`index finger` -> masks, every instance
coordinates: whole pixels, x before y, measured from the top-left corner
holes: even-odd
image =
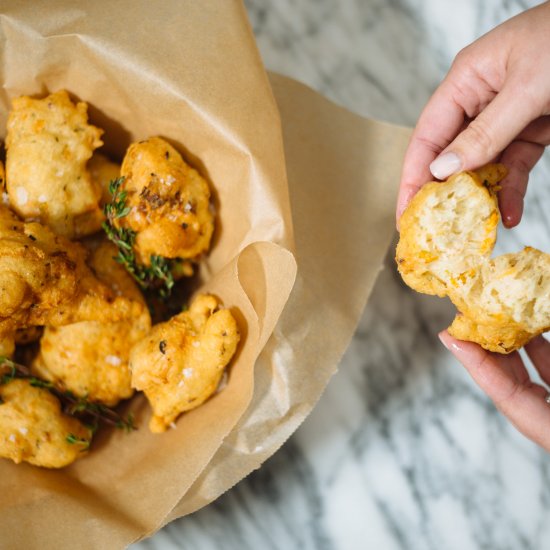
[[[474,380],[493,402],[498,409],[510,420],[515,427],[527,437],[550,452],[550,432],[547,427],[550,423],[550,407],[546,399],[548,392],[543,386],[529,381],[528,375],[519,355],[515,353],[501,356],[485,351],[478,344],[456,340],[445,331],[440,334],[440,338],[444,344],[464,366]]]
[[[456,136],[459,132],[464,122],[466,113],[464,108],[454,100],[453,86],[449,80],[445,80],[438,88],[423,110],[418,121],[405,155],[397,204],[396,215],[398,223],[401,215],[412,198],[425,183],[433,179],[428,166]]]

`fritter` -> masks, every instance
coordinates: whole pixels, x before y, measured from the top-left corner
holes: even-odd
[[[81,102],[74,104],[66,91],[62,90],[40,99],[24,96],[14,99],[7,123],[6,152],[6,186],[12,208],[25,220],[40,221],[53,229],[56,233],[72,239],[91,234],[99,230],[103,219],[103,214],[100,204],[102,189],[92,179],[86,165],[94,150],[102,145],[101,137],[103,130],[88,124],[87,103]]]
[[[38,377],[52,382],[61,390],[69,390],[75,395],[93,402],[100,402],[108,406],[114,406],[122,399],[126,399],[132,396],[131,377],[128,365],[130,349],[136,343],[146,337],[151,327],[151,319],[143,298],[132,278],[120,264],[115,261],[116,249],[111,243],[103,242],[92,252],[88,263],[100,280],[111,288],[117,295],[122,296],[140,305],[142,310],[140,315],[118,323],[87,321],[59,327],[46,327],[40,342],[40,350],[32,365],[33,373]]]
[[[153,410],[153,416],[149,425],[152,432],[163,432],[181,413],[191,410],[205,402],[217,389],[225,369],[236,351],[240,336],[235,318],[228,309],[220,309],[221,305],[217,298],[211,295],[199,295],[192,303],[189,309],[172,318],[168,321],[154,326],[148,337],[134,346],[130,355],[130,367],[132,374],[132,384],[135,388],[144,392]]]
[[[213,215],[210,208],[210,191],[206,180],[194,169],[185,163],[182,157],[169,143],[158,137],[153,137],[148,140],[132,144],[125,155],[121,168],[122,188],[127,194],[126,204],[130,209],[128,214],[115,220],[115,226],[132,229],[136,234],[135,251],[139,261],[145,265],[150,265],[152,256],[160,256],[171,259],[194,259],[209,248],[214,226]]]
[[[24,379],[15,379],[0,386],[0,456],[12,460],[17,464],[23,461],[38,466],[50,468],[60,468],[68,465],[85,454],[92,437],[91,431],[78,420],[62,413],[59,400],[46,389],[33,387],[29,381]]]

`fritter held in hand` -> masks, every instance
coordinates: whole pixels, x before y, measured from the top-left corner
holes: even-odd
[[[100,402],[108,406],[114,406],[122,399],[128,399],[133,393],[128,362],[130,349],[136,343],[146,337],[151,327],[150,315],[142,296],[133,280],[123,267],[115,261],[116,249],[112,244],[103,242],[92,252],[88,263],[99,279],[120,295],[142,306],[141,314],[124,322],[112,323],[89,321],[58,327],[46,327],[40,343],[40,351],[32,365],[33,373],[40,378],[53,382],[60,390],[67,390],[92,402]]]
[[[410,287],[420,292],[446,297],[449,287],[456,287],[469,273],[473,273],[483,258],[488,258],[495,244],[499,213],[494,187],[506,174],[503,165],[491,165],[494,169],[486,168],[483,174],[465,172],[453,176],[446,182],[432,182],[424,185],[408,206],[400,220],[400,239],[397,247],[396,258],[401,276]]]
[[[160,256],[171,259],[193,259],[208,250],[214,227],[213,218],[209,205],[210,192],[207,182],[196,170],[187,165],[180,155],[170,144],[158,137],[153,137],[145,141],[132,144],[129,148],[121,166],[121,175],[124,179],[121,189],[127,193],[126,205],[131,209],[128,214],[115,220],[115,226],[129,228],[136,232],[135,251],[139,261],[145,265],[151,265],[150,256]]]
[[[132,372],[132,384],[136,389],[144,391],[153,409],[153,416],[149,425],[152,432],[163,432],[183,412],[190,410],[200,405],[210,397],[217,389],[225,368],[235,353],[239,339],[239,331],[234,317],[228,309],[220,309],[220,302],[212,295],[199,295],[192,303],[189,310],[174,317],[167,322],[154,326],[148,337],[133,347],[130,356],[130,368]]]
[[[16,464],[24,461],[34,465],[50,468],[60,468],[68,465],[84,454],[90,443],[92,436],[91,431],[78,420],[62,413],[59,400],[46,389],[33,387],[28,380],[16,379],[0,386],[0,456],[13,460]]]
[[[144,306],[121,296],[97,279],[85,262],[87,253],[83,247],[55,234],[48,228],[38,223],[23,223],[6,207],[0,205],[0,355],[10,356],[13,352],[15,333],[18,329],[47,325],[60,326],[84,320],[119,321],[141,314]]]
[[[494,186],[507,174],[503,165],[489,165],[475,172],[465,172],[452,176],[445,182],[427,183],[413,199],[403,214],[400,223],[400,237],[396,257],[398,268],[406,283],[419,292],[448,296],[460,311],[448,331],[457,338],[476,342],[488,350],[507,354],[521,347],[536,335],[550,329],[550,255],[531,248],[490,259],[496,239],[496,228],[499,216]]]
[[[11,205],[20,216],[27,220],[38,220],[52,228],[58,234],[71,238],[76,238],[93,233],[100,229],[103,215],[100,205],[101,189],[92,179],[86,165],[94,150],[102,145],[100,129],[88,124],[87,104],[82,102],[73,105],[66,91],[62,90],[41,99],[35,99],[25,96],[14,99],[8,119],[6,143],[6,182]]]
[[[502,255],[483,263],[474,276],[464,287],[450,293],[450,297],[460,311],[449,328],[449,333],[458,339],[475,341],[491,351],[507,353],[523,346],[535,336],[550,329],[550,255],[529,247],[520,252]]]

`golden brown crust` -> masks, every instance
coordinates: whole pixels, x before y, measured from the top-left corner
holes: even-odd
[[[38,223],[23,223],[5,206],[0,206],[0,354],[9,356],[13,353],[15,330],[44,325],[60,326],[85,320],[110,321],[120,321],[141,313],[143,306],[118,294],[97,278],[86,264],[87,251],[80,245],[55,234],[48,228]]]
[[[226,366],[234,355],[239,339],[239,333],[236,321],[228,309],[220,309],[220,302],[212,295],[199,295],[192,303],[189,309],[164,323],[154,326],[148,337],[133,347],[130,358],[130,367],[132,371],[132,384],[135,388],[144,392],[150,403],[154,413],[149,426],[152,432],[163,432],[183,412],[190,410],[202,404],[216,391]]]
[[[116,225],[130,228],[137,233],[135,250],[142,264],[149,265],[151,254],[170,258],[193,259],[208,250],[214,227],[213,216],[210,210],[210,191],[206,180],[194,169],[187,165],[180,155],[170,144],[158,137],[153,137],[148,140],[132,144],[129,148],[121,166],[121,175],[124,179],[122,189],[127,192],[127,204],[131,209],[127,216],[114,220]]]
[[[0,456],[13,460],[16,464],[24,461],[34,465],[49,468],[60,468],[66,466],[85,454],[91,440],[91,431],[76,419],[61,413],[59,400],[46,389],[33,387],[28,380],[16,379],[0,386]]]
[[[136,303],[142,309],[140,314],[122,322],[114,323],[87,321],[60,327],[47,327],[40,342],[40,350],[32,365],[33,373],[40,378],[54,382],[59,389],[69,391],[92,402],[100,402],[108,406],[114,406],[122,399],[132,397],[131,376],[128,365],[130,349],[136,343],[146,337],[151,327],[150,315],[139,289],[124,268],[114,260],[116,249],[111,243],[103,242],[91,254],[89,263],[100,280],[109,286],[116,293]]]
[[[536,333],[530,333],[520,324],[510,320],[494,320],[488,323],[480,323],[476,319],[460,313],[456,316],[448,330],[449,334],[460,340],[472,341],[477,343],[487,350],[503,354],[507,354],[522,347],[527,343],[535,336],[550,329],[550,326]]]
[[[41,99],[35,99],[25,96],[14,99],[7,123],[6,150],[6,183],[11,205],[23,219],[39,220],[54,229],[56,233],[71,238],[76,238],[90,234],[100,229],[103,216],[99,203],[102,191],[92,180],[86,165],[94,150],[102,144],[100,129],[88,124],[87,104],[82,102],[73,104],[66,91],[62,90]]]

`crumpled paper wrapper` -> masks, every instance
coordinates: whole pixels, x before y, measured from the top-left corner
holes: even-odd
[[[0,460],[0,548],[5,549],[121,548],[153,533],[167,522],[205,506],[261,464],[278,449],[304,419],[319,398],[351,338],[394,232],[394,205],[402,156],[409,137],[409,130],[355,116],[294,81],[265,73],[242,3],[230,0],[181,0],[147,1],[22,3],[12,0],[3,2],[0,23],[2,90],[0,96],[0,127],[4,133],[10,99],[19,95],[40,95],[63,88],[90,105],[91,122],[105,129],[105,153],[120,160],[130,142],[159,134],[173,143],[212,183],[218,216],[214,248],[202,267],[203,290],[217,294],[237,315],[244,338],[229,373],[227,386],[204,405],[178,419],[177,428],[159,436],[148,433],[149,409],[141,396],[129,405],[141,428],[132,434],[104,431],[94,443],[91,454],[62,471],[50,471]]]

